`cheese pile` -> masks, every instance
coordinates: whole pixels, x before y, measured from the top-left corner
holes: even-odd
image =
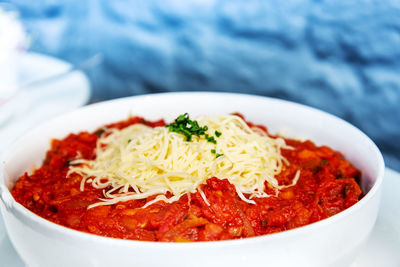
[[[135,124],[121,130],[112,128],[107,130],[98,140],[95,160],[76,159],[70,167],[69,174],[76,173],[82,175],[81,190],[84,190],[85,183],[89,183],[95,188],[103,189],[105,198],[89,207],[113,204],[134,199],[143,199],[156,194],[155,200],[147,202],[145,206],[161,200],[170,203],[178,200],[182,195],[199,191],[205,202],[209,204],[199,186],[209,178],[214,177],[221,179],[228,179],[235,187],[239,197],[246,202],[255,204],[254,197],[268,197],[264,190],[265,182],[277,190],[288,186],[280,186],[274,176],[280,173],[284,164],[289,164],[281,154],[281,148],[290,149],[282,138],[272,138],[259,128],[250,128],[240,117],[233,115],[225,116],[206,116],[198,118],[197,122],[208,127],[207,133],[211,136],[219,132],[219,137],[215,136],[216,143],[209,142],[202,136],[193,136],[189,142],[181,133],[172,132],[166,127],[149,127],[143,124]],[[289,187],[295,184],[300,176],[298,171]],[[173,193],[171,197],[165,197],[167,192]]]

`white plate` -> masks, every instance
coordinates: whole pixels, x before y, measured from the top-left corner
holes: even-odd
[[[19,136],[37,124],[52,117],[79,107],[87,103],[90,95],[90,84],[85,74],[80,71],[75,71],[61,78],[42,85],[39,87],[31,87],[25,93],[23,100],[21,96],[17,108],[19,112],[15,115],[5,124],[0,126],[0,152]],[[35,53],[26,53],[21,56],[18,77],[19,75],[19,84],[25,84],[31,81],[36,81],[49,76],[64,72],[72,66],[69,63],[55,58]]]
[[[400,267],[400,210],[398,206],[400,202],[400,174],[390,169],[386,169],[383,187],[381,205],[377,221],[369,240],[366,246],[357,259],[350,267]],[[6,234],[2,220],[0,219],[0,266],[15,267],[21,267],[25,266],[12,246]]]

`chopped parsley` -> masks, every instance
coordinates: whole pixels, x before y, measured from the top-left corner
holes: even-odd
[[[216,154],[216,159],[217,158],[224,155],[225,154],[217,153],[216,153],[216,149],[211,149],[211,153]]]
[[[176,132],[185,135],[186,139],[187,142],[191,141],[193,135],[200,137],[201,135],[205,135],[205,133],[208,129],[208,127],[206,126],[201,127],[196,120],[191,120],[188,113],[187,113],[180,115],[175,119],[176,120],[172,123],[165,126],[168,127],[170,132]]]
[[[205,139],[209,142],[215,144],[217,143],[214,137],[212,136],[207,135],[209,134],[205,134]]]
[[[186,141],[190,142],[192,140],[192,136],[196,136],[199,137],[203,136],[209,142],[214,144],[218,143],[214,136],[209,135],[207,132],[208,126],[201,127],[196,120],[191,120],[188,113],[183,113],[185,114],[180,115],[175,119],[173,123],[164,126],[168,128],[170,132],[174,132],[182,134],[186,137]],[[216,150],[212,148],[211,153],[216,154],[216,159],[224,154],[216,153]],[[222,133],[218,131],[215,131],[215,137],[221,137]]]

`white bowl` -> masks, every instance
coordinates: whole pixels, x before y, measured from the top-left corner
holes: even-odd
[[[1,209],[10,239],[23,260],[31,267],[78,266],[117,267],[134,266],[241,266],[305,266],[309,267],[334,266],[348,266],[365,243],[373,227],[377,214],[384,171],[384,163],[381,154],[374,143],[358,129],[336,117],[309,107],[285,101],[263,97],[237,94],[196,92],[198,93],[175,93],[148,95],[125,98],[87,106],[43,124],[19,139],[14,146],[3,154],[0,185],[2,202]],[[168,122],[183,112],[189,112],[191,116],[225,114],[239,111],[250,121],[267,126],[272,133],[284,129],[287,137],[306,137],[318,144],[324,144],[342,152],[356,167],[362,170],[362,188],[367,194],[356,204],[344,211],[327,219],[296,229],[274,234],[238,240],[210,242],[180,243],[147,242],[115,239],[88,234],[57,225],[36,215],[15,201],[9,192],[18,177],[35,166],[39,166],[43,160],[51,138],[62,138],[69,133],[84,130],[94,131],[98,127],[107,123],[125,119],[130,114],[139,115],[149,119],[165,118]]]

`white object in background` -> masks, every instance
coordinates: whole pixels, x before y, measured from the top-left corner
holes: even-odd
[[[26,90],[26,94],[23,94],[16,108],[19,111],[11,117],[9,121],[0,128],[0,155],[4,148],[18,137],[37,124],[43,121],[86,104],[90,96],[90,84],[85,74],[81,71],[76,70],[68,75],[45,84],[39,84],[40,88],[32,87]],[[24,84],[57,74],[66,71],[71,68],[71,64],[55,58],[35,53],[26,53],[21,56],[19,71],[19,84]]]
[[[25,31],[21,23],[18,19],[18,12],[12,8],[12,5],[3,3],[4,4],[0,4],[0,105],[13,95],[17,89],[18,85],[18,76],[17,72],[19,63],[19,58],[25,50],[27,42]]]
[[[99,64],[102,60],[102,54],[95,54],[95,55],[76,65],[69,65],[67,69],[45,77],[33,80],[28,80],[28,82],[20,81],[16,92],[2,105],[0,105],[0,128],[9,121],[19,115],[31,110],[36,104],[41,103],[40,99],[47,99],[51,96],[57,94],[59,95],[62,88],[52,88],[48,90],[44,89],[54,85],[58,81],[62,80],[66,77],[79,70],[82,71],[93,67]],[[38,74],[42,76],[42,73]],[[37,96],[40,96],[39,100]]]

